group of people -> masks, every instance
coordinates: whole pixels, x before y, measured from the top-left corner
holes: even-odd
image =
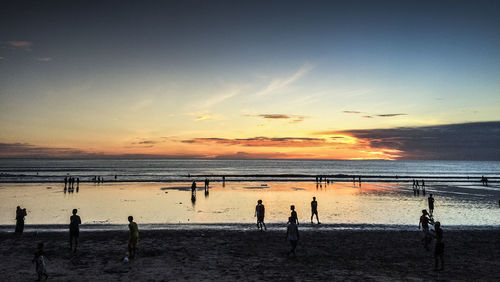
[[[484,176],[481,177],[481,182],[483,186],[488,186],[488,178]]]
[[[79,215],[77,215],[78,209],[73,209],[70,217],[69,232],[69,242],[70,250],[76,252],[78,247],[80,230],[81,219]],[[44,243],[40,242],[37,246],[37,249],[32,260],[35,265],[35,268],[39,281],[43,278],[47,279],[48,275],[46,269],[46,255],[44,249]],[[133,217],[129,215],[128,219],[129,223],[128,256],[127,258],[133,259],[136,254],[136,247],[139,236],[139,232],[138,225],[133,221]],[[18,205],[16,213],[17,213],[16,219],[17,221],[16,229],[16,233],[22,233],[24,226],[24,216],[26,216],[26,209],[22,209]]]
[[[434,222],[432,216],[424,209],[420,217],[419,224],[419,229],[422,229],[423,233],[423,240],[425,250],[430,250],[429,246],[432,240],[435,239],[434,252],[435,270],[444,270],[444,252],[443,231],[441,225],[439,221]],[[429,225],[434,225],[434,230],[432,231],[430,230]]]
[[[92,178],[92,182],[95,183],[104,183],[104,177],[99,176],[95,176]],[[116,180],[116,175],[115,178]]]
[[[420,189],[422,189],[422,193],[424,197],[426,194],[425,185],[425,181],[423,180],[422,179],[420,183],[419,180],[417,180],[413,179],[413,186],[412,184],[414,196],[420,195]]]
[[[299,237],[299,233],[298,228],[299,222],[297,213],[295,210],[295,204],[290,206],[291,213],[287,223],[287,240],[290,242],[291,248],[287,255],[293,254],[294,256],[296,255],[295,251],[298,243]],[[267,230],[264,220],[265,216],[265,207],[262,203],[262,200],[259,199],[255,208],[255,212],[254,217],[258,218],[257,219],[257,229],[261,231]],[[317,223],[320,224],[318,214],[318,204],[314,196],[311,202],[311,223],[313,223],[314,216],[316,216]]]

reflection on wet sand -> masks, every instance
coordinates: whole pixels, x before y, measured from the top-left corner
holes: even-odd
[[[418,224],[418,212],[428,207],[427,196],[413,196],[412,183],[378,183],[364,182],[360,187],[358,182],[328,182],[324,183],[304,182],[269,182],[265,183],[247,182],[211,183],[204,187],[202,178],[193,188],[193,183],[106,183],[97,185],[84,183],[79,183],[79,193],[64,193],[64,184],[41,185],[37,184],[0,184],[0,224],[14,224],[12,213],[18,205],[26,207],[28,211],[27,224],[67,224],[67,215],[75,207],[85,220],[84,224],[97,223],[120,224],[129,214],[134,214],[139,223],[253,223],[255,203],[260,199],[266,203],[266,222],[275,223],[286,222],[289,216],[289,208],[293,203],[299,216],[299,222],[310,222],[311,202],[312,197],[316,197],[318,204],[317,209],[321,217],[321,223],[378,224]],[[434,217],[450,225],[500,225],[500,210],[498,206],[499,189],[481,189],[481,186],[440,184],[426,183],[427,193],[432,193],[435,199]],[[197,197],[202,190],[205,197]],[[53,208],[56,201],[58,208]]]

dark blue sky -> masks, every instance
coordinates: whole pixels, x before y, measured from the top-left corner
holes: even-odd
[[[3,1],[0,15],[0,127],[4,133],[0,138],[0,142],[9,143],[21,142],[47,146],[55,142],[60,146],[84,149],[91,143],[98,150],[107,150],[100,140],[115,137],[115,147],[136,138],[161,136],[249,138],[257,136],[280,137],[302,137],[316,131],[430,126],[444,124],[500,120],[500,1]],[[252,117],[278,114],[301,117],[300,121],[286,127],[262,122]],[[55,132],[67,132],[62,139],[52,140]],[[250,133],[236,130],[249,127]]]

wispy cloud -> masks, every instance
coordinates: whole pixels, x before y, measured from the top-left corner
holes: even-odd
[[[212,107],[225,101],[232,98],[240,93],[242,88],[240,87],[231,87],[231,88],[223,92],[210,97],[206,99],[200,103],[196,105],[198,109],[206,109]]]
[[[145,108],[146,108],[152,104],[153,104],[154,100],[154,98],[150,97],[144,99],[139,101],[131,106],[130,109],[135,112],[139,111]]]
[[[53,59],[50,57],[43,57],[35,59],[38,61],[45,62],[51,61]]]
[[[21,48],[27,50],[31,50],[32,42],[26,41],[7,41],[7,44],[13,47],[17,48]]]
[[[364,115],[361,117],[366,118],[371,118],[369,119],[376,117],[393,117],[407,115],[406,113],[388,113],[386,114],[372,114]],[[359,111],[349,110],[345,110],[341,112],[347,114],[361,114],[364,112]]]
[[[380,117],[393,117],[397,116],[408,115],[404,113],[394,113],[392,114],[378,114],[375,116]]]
[[[196,118],[195,120],[198,121],[207,120],[212,118],[212,115],[208,114],[204,114],[206,115],[201,115]]]
[[[289,137],[281,137],[277,138],[269,137],[254,137],[252,138],[231,139],[229,138],[195,138],[186,140],[182,140],[181,142],[191,144],[211,144],[232,145],[236,145],[254,147],[313,147],[328,146],[333,144],[326,139],[322,138]]]
[[[0,60],[6,59],[5,58],[5,57],[0,56]]]
[[[259,96],[271,94],[271,93],[275,93],[285,88],[289,85],[293,83],[301,78],[311,71],[314,67],[311,63],[306,63],[300,67],[294,74],[288,77],[282,78],[278,78],[271,80],[271,81],[265,88],[255,94]]]
[[[299,115],[276,114],[266,114],[250,115],[248,114],[244,116],[251,117],[257,117],[269,120],[290,120],[290,123],[296,123],[301,122],[305,119],[309,117],[305,116]]]

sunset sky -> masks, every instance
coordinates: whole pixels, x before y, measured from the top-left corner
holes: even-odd
[[[500,160],[500,1],[449,1],[265,1],[10,1],[4,1],[0,10],[0,157],[169,157],[220,158],[418,159]]]

